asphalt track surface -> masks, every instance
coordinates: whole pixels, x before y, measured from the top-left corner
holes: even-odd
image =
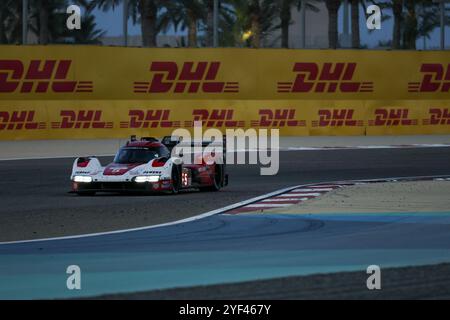
[[[216,215],[196,221],[154,229],[71,239],[0,245],[0,298],[57,298],[87,296],[125,292],[129,293],[192,286],[209,285],[346,271],[357,271],[360,276],[368,265],[377,264],[383,268],[435,264],[450,261],[450,213],[437,212],[402,214],[393,212],[384,214],[262,215]],[[310,182],[424,175],[450,175],[449,148],[420,149],[354,150],[295,152],[282,153],[279,175],[272,177],[259,177],[257,167],[236,166],[230,168],[230,187],[220,192],[212,194],[189,193],[172,197],[105,196],[84,198],[67,195],[62,185],[67,177],[63,159],[55,160],[24,161],[20,177],[28,183],[20,190],[29,192],[13,196],[14,191],[12,177],[17,171],[13,167],[3,168],[14,163],[20,168],[21,161],[1,163],[2,172],[10,182],[2,187],[1,199],[9,205],[2,207],[2,232],[17,226],[9,221],[12,215],[22,212],[13,206],[31,209],[29,216],[35,227],[49,225],[39,237],[48,236],[53,227],[61,232],[62,228],[52,222],[60,215],[67,218],[67,211],[72,211],[67,226],[74,224],[84,228],[81,233],[103,231],[107,222],[92,227],[92,212],[107,217],[115,207],[102,208],[102,204],[113,201],[125,214],[132,201],[138,217],[153,217],[178,209],[173,220],[200,213],[281,188]],[[71,264],[79,264],[83,271],[83,290],[71,292],[65,288],[67,276],[64,269]],[[396,279],[395,285],[414,291],[421,283],[408,281],[409,275]],[[340,277],[340,283],[327,286],[334,289],[334,298],[346,291],[345,277]],[[280,292],[272,284],[259,292],[266,298],[275,298]],[[233,290],[252,298],[251,293],[260,285],[260,281],[242,291],[238,284]],[[115,215],[115,229],[123,228],[128,216]],[[76,228],[65,227],[63,235],[75,233]],[[428,289],[438,294],[433,287],[439,277],[434,277]],[[41,212],[46,212],[46,222],[38,224]],[[148,219],[132,226],[152,224],[156,221]],[[27,180],[25,176],[33,177],[33,171],[40,179]],[[198,210],[198,203],[201,199],[204,207]],[[30,189],[34,189],[37,193],[30,196]]]
[[[30,299],[53,298],[88,297],[105,294],[128,293],[183,287],[232,283],[292,276],[303,276],[350,271],[358,271],[367,277],[365,270],[367,266],[375,264],[382,268],[423,265],[450,262],[450,213],[430,213],[417,214],[391,213],[363,215],[356,214],[308,215],[214,215],[200,220],[153,229],[69,239],[0,245],[0,299],[23,298]],[[71,265],[80,266],[82,274],[82,290],[69,291],[66,287],[67,276],[66,268]],[[384,281],[383,286],[388,289],[394,284]],[[341,289],[347,289],[344,282]],[[252,289],[246,295],[251,296]]]
[[[229,186],[217,193],[186,192],[175,196],[165,195],[153,195],[149,196],[104,194],[91,197],[81,197],[68,193],[70,186],[69,177],[73,159],[55,159],[0,161],[0,241],[7,241],[33,239],[91,233],[145,226],[173,221],[193,216],[283,188],[300,184],[339,180],[382,178],[389,177],[450,174],[450,148],[410,148],[402,149],[299,151],[280,152],[280,170],[276,176],[260,176],[258,165],[228,165],[229,179]],[[108,163],[112,158],[100,158],[103,164]]]

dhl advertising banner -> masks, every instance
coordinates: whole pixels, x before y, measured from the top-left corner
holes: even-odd
[[[204,128],[234,129],[263,128],[279,128],[281,135],[355,135],[414,134],[450,134],[450,117],[448,101],[443,100],[427,101],[406,100],[396,101],[337,100],[333,101],[315,100],[300,101],[296,100],[219,100],[215,101],[199,100],[176,101],[168,100],[149,101],[145,100],[85,100],[79,101],[47,100],[0,101],[0,138],[5,139],[60,139],[83,138],[122,138],[135,134],[139,136],[157,136],[170,135],[175,128],[193,128],[193,121],[202,121]]]
[[[229,49],[162,49],[73,46],[0,46],[0,139],[122,138],[131,134],[159,136],[169,134],[176,128],[192,128],[194,120],[201,120],[205,128],[280,128],[280,135],[373,135],[396,134],[450,134],[450,52],[404,52],[335,50]]]

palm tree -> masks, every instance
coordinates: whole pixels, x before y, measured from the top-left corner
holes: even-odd
[[[233,29],[233,23],[234,17],[232,7],[229,3],[229,1],[222,0],[218,2],[218,39],[219,44],[234,44],[232,40],[233,38],[233,33],[229,31]],[[214,0],[202,0],[204,9],[206,7],[206,20],[205,24],[206,26],[206,30],[205,45],[209,47],[213,47],[214,29]]]
[[[130,11],[130,14],[134,23],[140,22],[142,38],[142,43],[144,47],[156,47],[156,38],[159,31],[158,24],[158,11],[161,6],[160,1],[156,0],[129,0],[128,3]],[[99,8],[106,11],[113,9],[123,2],[121,0],[93,0],[93,3]]]
[[[416,0],[418,1],[407,0],[405,4],[406,10],[406,17],[404,18],[403,37],[403,47],[406,49],[416,49],[416,42],[419,37],[429,38],[429,34],[436,28],[440,26],[440,7],[438,3],[430,3],[430,1],[424,0]],[[444,15],[446,19],[444,22],[446,26],[450,24],[450,9],[446,7]]]
[[[74,0],[70,2],[84,7],[86,11],[82,18],[82,30],[69,31],[66,27],[66,21],[67,17],[65,10],[69,3],[63,0],[32,0],[30,3],[29,17],[27,21],[30,27],[30,31],[36,35],[40,44],[73,42],[78,43],[99,43],[99,37],[105,34],[100,30],[96,29],[95,18],[91,13],[94,7],[89,0]],[[20,43],[21,35],[22,20],[21,16],[22,12],[22,2],[15,0],[5,0],[0,3],[0,43]]]
[[[61,5],[61,3],[56,3],[56,1],[48,0],[35,0],[30,2],[30,7],[34,17],[37,22],[37,26],[35,30],[38,34],[39,44],[48,44],[50,40],[50,25],[49,18],[56,6]]]
[[[439,18],[439,4],[430,2],[429,0],[393,0],[385,5],[387,7],[391,7],[393,12],[394,20],[392,47],[394,49],[399,49],[403,48],[408,49],[416,49],[416,42],[419,37],[429,37],[429,35],[434,29],[440,25]],[[450,23],[449,13],[450,9],[446,9],[447,25]],[[417,12],[417,8],[422,7],[418,14]]]
[[[92,12],[96,5],[88,0],[73,0],[71,3],[81,6],[86,10],[82,17],[82,30],[68,30],[66,27],[66,21],[67,17],[66,12],[69,2],[65,0],[35,0],[30,2],[30,11],[31,21],[30,30],[37,35],[39,43],[45,45],[49,43],[99,43],[99,37],[104,35],[104,32],[96,28],[95,19]]]
[[[42,45],[46,45],[50,43],[57,43],[66,31],[65,24],[65,18],[66,20],[65,11],[68,5],[67,1],[63,0],[31,0],[29,3],[29,30],[36,35],[38,40],[38,43]]]
[[[0,2],[0,43],[7,44],[20,44],[22,37],[22,6],[20,1],[12,0],[5,0]]]
[[[392,0],[392,9],[394,17],[394,21],[392,47],[394,49],[400,49],[401,47],[401,34],[403,18],[403,0]]]
[[[141,21],[142,43],[144,47],[156,47],[157,45],[156,39],[158,32],[157,24],[158,8],[156,1],[152,0],[139,0],[138,6],[138,10],[140,13]]]
[[[219,46],[227,47],[228,46],[235,46],[237,42],[236,41],[236,36],[238,28],[238,24],[236,22],[240,19],[237,19],[235,9],[231,6],[230,1],[220,1],[219,10],[218,33]],[[212,37],[212,28],[207,31],[211,33],[211,39]]]
[[[31,0],[30,3],[31,19],[35,21],[35,25],[31,28],[38,36],[39,44],[45,45],[51,42],[57,42],[61,34],[65,32],[65,24],[66,14],[65,12],[70,3],[66,0]],[[87,5],[86,0],[79,0],[73,1],[71,3],[83,6]]]
[[[167,15],[172,22],[176,31],[180,28],[182,32],[187,29],[188,35],[188,47],[196,47],[198,43],[197,39],[198,27],[199,23],[206,20],[206,1],[196,0],[178,0],[173,2],[166,5],[167,10],[164,15]]]
[[[249,2],[248,9],[250,21],[251,43],[251,47],[255,48],[259,48],[260,46],[261,34],[260,19],[262,14],[261,10],[260,1],[258,0],[250,0]]]
[[[4,21],[4,14],[6,10],[4,8],[4,3],[0,3],[0,44],[3,44],[7,42],[6,37],[5,25],[3,21]]]
[[[281,0],[281,3],[279,3],[280,9],[280,16],[281,38],[281,47],[284,48],[288,48],[289,46],[289,27],[291,23],[291,10],[294,3],[294,0]]]
[[[392,49],[400,49],[402,46],[402,31],[404,28],[403,22],[404,22],[403,5],[405,0],[391,0],[386,2],[382,2],[373,0],[370,0],[371,3],[379,6],[383,13],[386,11],[389,11],[384,9],[389,9],[393,12],[394,21],[392,33],[392,38],[391,45]],[[386,20],[392,18],[388,15],[384,13],[381,20]],[[389,42],[385,43],[389,45]]]
[[[261,41],[269,35],[275,30],[280,27],[274,23],[279,16],[278,10],[276,2],[267,0],[233,0],[229,2],[232,6],[233,14],[232,27],[234,40],[235,44],[240,45],[249,46],[255,48],[259,48],[261,45]]]
[[[336,49],[338,46],[338,11],[341,4],[341,0],[325,0],[327,9],[328,11],[328,17],[329,23],[328,28],[329,48]]]
[[[305,6],[306,10],[309,10],[314,12],[318,12],[319,10],[315,5],[311,3],[312,1],[317,2],[320,0],[314,0],[310,1],[306,0],[280,0],[278,5],[279,7],[280,18],[281,38],[281,47],[288,48],[289,44],[289,27],[291,23],[291,10],[295,5],[299,11],[301,8],[302,2],[305,2]]]
[[[360,48],[360,35],[359,14],[359,10],[360,0],[350,0],[351,2],[351,23],[352,43],[352,48],[356,48],[354,49]]]
[[[95,8],[95,4],[91,3],[85,3],[84,5],[85,9],[85,13],[83,14],[81,22],[82,28],[79,30],[75,30],[68,32],[68,36],[74,37],[73,38],[74,43],[79,44],[101,44],[101,39],[107,32],[102,30],[97,29],[97,25],[95,21],[95,16],[91,13]]]
[[[206,35],[206,46],[211,48],[214,44],[213,45],[214,31],[214,0],[206,0],[206,6],[207,10],[206,19],[206,26],[207,30]]]
[[[406,14],[404,34],[403,33],[404,41],[404,47],[407,49],[416,49],[416,40],[418,36],[418,29],[417,31],[418,24],[415,7],[417,0],[406,0],[406,4],[405,2],[407,12]]]
[[[10,28],[7,26],[10,22],[11,17],[19,15],[18,14],[18,12],[20,8],[17,6],[17,2],[12,0],[8,0],[0,2],[0,44],[5,44],[9,43],[8,35],[10,32]]]
[[[418,28],[417,33],[418,37],[423,37],[424,41],[424,48],[426,48],[425,40],[430,37],[430,33],[436,28],[440,27],[440,8],[438,3],[430,3],[426,1],[421,1],[421,8],[419,16],[420,20],[419,20],[417,28]],[[446,8],[445,16],[446,18],[445,25],[449,26],[450,22],[450,8]]]

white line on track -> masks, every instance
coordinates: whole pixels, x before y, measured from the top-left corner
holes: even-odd
[[[58,159],[63,159],[72,158],[74,159],[80,156],[69,155],[65,155],[63,156],[51,156],[39,157],[32,157],[12,158],[8,158],[0,159],[0,161],[12,161],[31,160],[39,160]],[[96,155],[96,157],[103,157],[110,156],[114,156],[114,154],[99,154],[101,155]]]
[[[326,192],[334,190],[336,188],[300,188],[298,189],[294,189],[291,193],[293,194],[299,192],[297,193],[312,192]]]
[[[276,198],[265,199],[260,202],[275,202],[292,201],[299,201],[304,198],[298,197],[300,198],[291,198],[285,197],[287,198],[278,197],[274,197]]]
[[[14,244],[36,242],[43,241],[64,240],[106,235],[122,233],[152,229],[156,228],[176,225],[178,224],[190,222],[209,217],[210,216],[232,210],[246,205],[252,203],[287,192],[300,186],[295,186],[282,189],[266,194],[253,198],[230,205],[225,207],[214,210],[195,216],[171,222],[155,225],[133,228],[102,232],[78,235],[58,237],[37,239],[25,240],[2,242],[0,242],[0,245]]]
[[[272,152],[277,151],[299,151],[330,150],[342,150],[377,149],[397,149],[420,148],[449,147],[450,147],[450,144],[412,144],[410,145],[387,145],[347,146],[325,147],[288,147],[276,149],[268,149]],[[0,158],[0,161],[7,161],[30,160],[58,159],[75,158],[81,155],[61,155],[59,156],[53,156],[31,157]],[[257,149],[249,149],[245,150],[236,150],[236,152],[255,152],[260,151]],[[99,155],[94,155],[98,157],[109,156],[114,156],[114,154],[103,154]],[[262,151],[268,151],[265,149],[259,149]]]
[[[450,144],[412,144],[408,145],[379,145],[345,146],[322,147],[290,147],[286,149],[293,151],[301,151],[322,150],[335,150],[358,149],[394,149],[399,148],[397,149],[414,148],[422,148],[445,147],[450,147]]]
[[[194,221],[212,216],[218,214],[233,210],[234,209],[272,197],[279,196],[295,189],[322,184],[318,181],[317,183],[313,183],[289,187],[277,190],[273,192],[240,202],[221,208],[217,209],[195,216],[167,223],[149,226],[111,231],[78,235],[59,237],[16,241],[0,242],[0,245],[27,243],[46,241],[52,241],[73,239],[115,234],[137,231],[154,229],[155,228],[170,226]],[[437,175],[435,176],[416,176],[406,177],[384,178],[375,179],[353,180],[334,181],[322,182],[325,184],[331,184],[348,183],[349,181],[356,182],[374,182],[389,181],[401,179],[441,179],[450,180],[450,175]]]

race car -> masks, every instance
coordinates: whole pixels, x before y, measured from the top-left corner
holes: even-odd
[[[157,192],[175,194],[184,189],[199,189],[205,191],[217,191],[228,184],[228,176],[226,172],[225,156],[221,163],[208,161],[194,162],[187,164],[183,163],[182,155],[172,157],[171,150],[180,143],[179,139],[170,136],[164,137],[161,141],[152,137],[144,137],[138,140],[133,135],[125,146],[121,147],[115,156],[113,162],[104,167],[96,156],[87,157],[80,157],[74,160],[71,176],[72,192],[81,195],[93,195],[97,192],[141,192],[150,193]],[[202,148],[211,143],[203,141]]]

